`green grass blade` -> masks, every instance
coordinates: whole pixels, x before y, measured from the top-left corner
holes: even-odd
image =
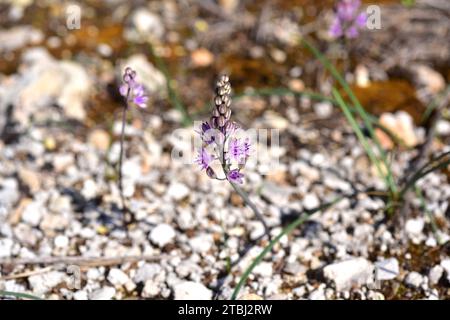
[[[24,293],[15,292],[5,291],[0,290],[0,296],[1,296],[5,297],[10,296],[18,298],[34,300],[42,300],[41,298],[30,294]]]
[[[390,186],[386,176],[383,171],[380,161],[373,152],[372,148],[359,127],[355,119],[339,93],[334,87],[333,89],[333,95],[345,116],[347,120],[351,126],[357,137],[371,161],[376,167],[379,175],[385,179],[387,186]]]
[[[326,101],[334,103],[333,99],[324,95],[315,92],[309,91],[298,91],[287,88],[279,87],[281,88],[264,88],[252,90],[247,92],[243,92],[235,95],[233,98],[238,99],[248,96],[285,96],[289,95],[306,97],[315,100],[322,101]]]
[[[271,250],[275,244],[279,242],[282,237],[289,234],[299,226],[305,222],[311,215],[319,211],[327,209],[337,203],[343,199],[343,197],[340,197],[328,203],[323,205],[316,209],[309,212],[305,213],[298,218],[281,231],[263,250],[253,261],[250,265],[244,272],[232,294],[231,299],[234,300],[237,298],[239,293],[249,276],[253,270],[263,259]]]
[[[424,123],[429,120],[430,117],[432,113],[438,106],[441,99],[445,98],[446,95],[450,93],[450,85],[448,85],[442,92],[429,103],[422,117],[421,118],[421,123]]]
[[[173,80],[171,79],[169,71],[166,64],[165,64],[164,60],[155,53],[151,44],[149,44],[149,49],[151,54],[154,58],[156,63],[157,68],[162,72],[164,76],[166,81],[166,85],[168,93],[168,97],[172,105],[176,109],[181,113],[182,117],[182,125],[187,126],[191,125],[193,121],[192,120],[183,104],[176,91],[173,84]]]
[[[441,238],[439,235],[439,229],[434,216],[427,208],[423,194],[419,187],[415,187],[416,194],[420,201],[420,204],[421,208],[429,218],[431,226],[434,236],[439,244],[441,243]]]
[[[399,199],[402,199],[408,190],[414,186],[415,186],[416,182],[427,175],[437,170],[443,169],[450,165],[450,152],[446,152],[436,157],[431,160],[415,173],[405,184],[405,185],[399,194]],[[439,162],[442,159],[444,159],[443,161]],[[445,157],[449,157],[446,160]]]
[[[383,149],[378,139],[375,134],[374,128],[371,121],[369,116],[362,106],[357,98],[346,81],[328,59],[308,41],[305,39],[301,39],[304,45],[325,67],[342,87],[355,107],[355,109],[358,114],[364,122],[367,129],[371,137],[375,143],[377,147],[383,162],[386,167],[387,171],[387,176],[388,186],[392,193],[395,194],[397,193],[397,187],[390,168],[388,165],[387,160],[386,154]]]

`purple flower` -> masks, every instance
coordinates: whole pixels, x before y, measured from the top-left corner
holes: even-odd
[[[133,103],[140,107],[141,108],[146,108],[146,104],[148,100],[148,97],[145,93],[143,85],[139,84],[137,84],[133,89]]]
[[[196,163],[200,165],[201,169],[207,169],[212,161],[214,160],[214,157],[208,153],[206,149],[205,148],[201,148],[198,153],[198,157],[195,160]]]
[[[149,97],[145,94],[144,86],[136,81],[136,72],[129,67],[127,67],[124,72],[123,79],[123,84],[119,88],[119,93],[129,101],[130,101],[137,106],[141,108],[145,108]]]
[[[243,179],[241,179],[245,176],[241,173],[240,173],[239,169],[232,169],[234,170],[230,170],[227,175],[227,179],[231,182],[241,184],[243,183]]]
[[[239,164],[243,164],[249,156],[250,154],[250,143],[248,138],[244,140],[235,138],[230,141],[228,149],[227,158],[228,159],[233,161],[237,161]]]
[[[218,130],[212,128],[210,124],[206,121],[204,122],[203,122],[200,128],[201,129],[196,132],[201,136],[201,140],[207,145],[211,144],[213,142],[218,141],[222,141],[222,133]]]
[[[341,1],[337,4],[335,17],[330,27],[329,31],[330,35],[334,38],[345,37],[350,39],[355,38],[359,35],[359,31],[365,27],[366,23],[367,15],[363,12],[359,12],[361,4],[360,0],[339,0]]]

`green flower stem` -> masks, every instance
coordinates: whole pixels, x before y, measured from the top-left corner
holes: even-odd
[[[120,151],[118,168],[119,186],[119,191],[121,200],[122,210],[126,212],[126,207],[125,200],[123,192],[123,184],[122,169],[123,159],[124,149],[124,145],[125,127],[126,123],[127,105],[125,105],[123,109],[122,118],[122,124],[120,142]],[[127,102],[128,100],[128,93],[127,95]]]
[[[247,194],[241,187],[234,183],[228,180],[231,185],[233,188],[250,208],[251,208],[255,215],[258,220],[263,224],[265,231],[266,235],[268,236],[270,241],[270,230],[267,225],[262,214],[260,212],[254,203],[250,200],[248,195]]]
[[[17,292],[5,291],[0,290],[0,296],[1,296],[5,297],[10,296],[18,298],[28,299],[35,300],[42,300],[41,298],[30,294]]]

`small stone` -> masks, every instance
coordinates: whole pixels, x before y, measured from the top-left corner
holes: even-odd
[[[450,282],[450,258],[449,258],[442,260],[440,264],[444,269],[446,273],[447,280]]]
[[[153,298],[159,295],[160,293],[160,289],[158,283],[152,280],[147,280],[142,291],[142,297],[145,298]]]
[[[61,210],[59,214],[55,213],[48,214],[44,215],[39,225],[41,230],[49,234],[54,234],[55,231],[66,228],[69,224],[70,222],[69,218],[65,215],[60,213],[62,212]]]
[[[366,88],[369,86],[370,82],[369,75],[369,71],[367,67],[359,64],[356,68],[355,71],[356,83],[358,87]]]
[[[424,223],[424,219],[419,217],[419,218],[407,220],[406,224],[405,225],[405,230],[407,234],[410,238],[415,238],[422,235],[422,231],[424,227],[425,221]]]
[[[270,54],[273,60],[278,63],[284,63],[287,57],[287,54],[283,51],[279,49],[275,48],[274,47],[271,51],[270,49]]]
[[[92,300],[111,300],[114,296],[116,292],[116,290],[112,287],[107,286],[96,290],[91,293],[90,298]]]
[[[243,295],[237,300],[262,300],[264,299],[260,296],[256,294],[252,293],[248,293]]]
[[[129,282],[131,280],[130,279],[126,273],[121,270],[117,268],[115,268],[110,270],[107,279],[108,281],[115,286],[122,286]]]
[[[57,235],[59,236],[55,237],[54,242],[55,247],[60,248],[67,248],[69,244],[69,238],[63,235]]]
[[[450,135],[450,121],[444,120],[439,120],[436,125],[436,131],[438,135],[440,135],[445,136]]]
[[[218,0],[219,4],[224,11],[225,13],[230,14],[234,12],[238,8],[240,0]]]
[[[164,26],[159,16],[143,7],[137,9],[132,13],[131,17],[131,21],[133,26],[138,34],[136,35],[129,35],[130,38],[133,39],[139,36],[142,39],[149,39],[147,40],[159,39],[163,36],[164,32]]]
[[[42,31],[29,25],[17,25],[13,27],[8,29],[1,28],[0,33],[0,53],[8,52],[16,50],[30,44],[36,44],[42,41],[44,37],[44,35]]]
[[[178,225],[181,230],[187,230],[193,228],[194,228],[197,222],[193,217],[190,210],[183,208],[179,208],[178,210],[178,214],[176,220]]]
[[[22,214],[22,220],[26,223],[34,227],[39,225],[40,222],[45,212],[45,209],[40,203],[36,202],[31,202],[30,204],[26,206]]]
[[[80,291],[76,291],[73,295],[73,299],[76,300],[88,300],[88,293],[84,290],[78,290]]]
[[[299,92],[303,91],[305,89],[305,85],[303,81],[299,79],[294,79],[290,80],[288,85],[291,90]]]
[[[307,291],[305,286],[301,286],[297,287],[292,290],[293,294],[300,298],[303,298],[306,293],[306,291]]]
[[[319,288],[315,290],[310,293],[308,299],[311,300],[326,300],[325,292],[324,292],[323,288],[319,287],[321,288]]]
[[[374,282],[373,281],[373,265],[367,260],[363,258],[353,258],[351,259],[331,264],[326,266],[323,270],[324,277],[328,280],[334,282],[337,291],[341,291],[350,290],[354,286],[359,286]]]
[[[429,93],[436,94],[443,90],[446,86],[444,77],[440,73],[425,65],[417,65],[412,67],[415,77],[414,81],[418,84],[424,87]]]
[[[18,201],[19,197],[19,188],[17,180],[13,178],[8,178],[1,181],[0,182],[0,203],[7,208],[11,207]]]
[[[251,228],[248,229],[251,229],[250,235],[250,239],[254,241],[258,239],[264,235],[265,233],[265,229],[263,224],[259,221],[255,221],[254,223],[251,223]]]
[[[54,166],[56,172],[58,173],[62,173],[63,172],[68,168],[75,163],[74,155],[70,154],[58,154],[53,157],[53,168]]]
[[[204,48],[200,48],[195,50],[191,53],[191,60],[194,67],[203,68],[201,67],[206,67],[212,64],[214,60],[214,55],[208,50]]]
[[[437,285],[440,280],[444,272],[444,268],[440,265],[437,265],[430,269],[428,276],[430,283],[430,285]]]
[[[318,198],[315,194],[309,193],[311,194],[306,194],[302,202],[304,206],[305,209],[310,210],[319,207],[320,203]]]
[[[181,183],[176,182],[172,182],[174,183],[171,183],[166,193],[170,196],[169,197],[177,201],[179,201],[185,198],[189,195],[190,191],[190,189],[185,185]]]
[[[4,239],[0,239],[0,258],[7,258],[11,257],[12,253],[13,246],[14,242],[10,239],[6,238]]]
[[[24,168],[20,168],[18,172],[19,177],[23,184],[28,187],[28,188],[31,193],[35,193],[40,190],[41,180],[41,179],[38,173],[28,169]]]
[[[100,129],[95,129],[97,130],[92,131],[89,136],[88,139],[88,143],[92,145],[95,148],[101,151],[105,151],[108,150],[110,143],[110,138],[109,134],[105,131]]]
[[[420,273],[416,272],[413,271],[408,274],[405,279],[405,284],[411,287],[418,288],[421,286],[424,280],[424,278]]]
[[[168,244],[169,243],[174,239],[176,234],[175,231],[170,225],[166,224],[160,224],[157,226],[151,231],[150,236],[150,240],[161,248]]]
[[[397,259],[395,258],[389,258],[391,259],[386,259],[375,263],[376,269],[376,280],[389,280],[394,279],[398,276],[399,272],[399,264]]]
[[[96,194],[97,196],[98,189],[97,185],[94,180],[90,179],[84,181],[82,190],[81,191],[82,196],[86,198],[86,199],[90,199],[95,198]]]
[[[174,290],[174,296],[175,300],[212,300],[212,291],[205,287],[203,284],[190,281],[184,281],[175,285]]]
[[[429,236],[426,241],[425,244],[425,245],[429,247],[433,247],[437,246],[437,240],[433,237],[435,236]]]
[[[332,114],[333,109],[333,105],[329,102],[322,102],[314,104],[314,110],[315,114],[321,119],[324,119],[329,118]]]
[[[54,138],[52,137],[46,137],[44,140],[43,145],[44,143],[44,147],[47,151],[51,151],[55,150],[56,146],[56,142]]]
[[[370,300],[385,300],[385,295],[384,297],[383,293],[376,291],[369,291],[367,295],[367,299]]]
[[[29,204],[33,202],[33,200],[29,198],[21,198],[21,199],[18,204],[14,210],[10,215],[8,219],[8,221],[11,225],[15,225],[20,222],[22,216],[24,211]]]
[[[263,277],[271,277],[273,273],[273,268],[272,263],[268,262],[261,262],[254,268],[253,273],[257,275],[259,275]]]
[[[65,278],[65,274],[63,272],[55,271],[52,271],[42,274],[33,275],[28,277],[28,281],[32,290],[36,294],[44,294],[49,292],[55,287],[59,284],[63,282]]]
[[[262,187],[261,190],[261,196],[267,200],[271,203],[276,205],[279,206],[287,205],[289,203],[289,199],[292,192],[290,188],[278,186],[279,185],[269,182],[265,182]]]
[[[403,111],[399,111],[395,114],[389,113],[384,113],[381,115],[379,120],[380,124],[387,128],[389,130],[401,140],[404,142],[407,147],[412,147],[416,146],[420,142],[415,132],[414,123],[412,117],[407,113]],[[388,135],[380,129],[377,128],[375,131],[376,135],[379,140],[382,147],[388,149],[392,149],[394,145],[392,141]]]
[[[196,237],[189,240],[189,244],[193,251],[199,253],[205,253],[209,251],[212,247],[214,243],[214,240],[211,234],[205,234]]]
[[[56,214],[60,214],[63,212],[67,212],[71,210],[71,198],[68,196],[58,196],[51,199],[49,205],[49,210],[50,210]]]
[[[136,283],[145,282],[152,279],[158,274],[161,272],[161,267],[159,264],[153,263],[145,263],[138,269],[133,279]]]
[[[263,123],[265,127],[266,128],[284,130],[289,126],[289,121],[285,118],[279,114],[273,111],[269,110],[265,112],[264,111],[263,119]]]

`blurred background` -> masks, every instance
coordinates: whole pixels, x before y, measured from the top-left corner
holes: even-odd
[[[280,158],[281,165],[268,176],[262,176],[260,167],[248,167],[246,187],[276,233],[305,209],[310,210],[340,194],[362,189],[376,192],[361,195],[313,221],[276,248],[273,259],[263,262],[243,291],[244,298],[298,299],[369,298],[448,298],[450,281],[449,238],[449,168],[432,174],[421,186],[424,197],[414,196],[400,225],[394,228],[385,215],[386,198],[376,193],[384,187],[338,107],[329,98],[335,82],[326,69],[299,41],[305,37],[340,70],[367,112],[405,143],[397,144],[378,129],[377,134],[390,159],[395,177],[400,177],[434,128],[429,155],[446,151],[450,141],[450,112],[445,99],[450,80],[450,2],[446,0],[363,0],[361,10],[372,4],[380,11],[381,29],[363,29],[354,39],[332,38],[329,31],[335,15],[336,1],[295,0],[59,1],[0,0],[0,262],[0,290],[31,293],[54,299],[191,298],[228,298],[246,265],[267,242],[261,239],[261,226],[247,207],[224,183],[210,180],[203,173],[171,161],[171,149],[183,143],[172,136],[174,129],[183,128],[188,136],[193,134],[192,122],[209,118],[216,79],[223,73],[229,74],[234,96],[233,118],[245,127],[280,129],[280,146],[271,156]],[[138,222],[126,232],[121,224],[116,172],[123,101],[118,91],[125,65],[134,68],[150,96],[146,109],[130,108],[127,118],[124,172],[126,196]],[[128,260],[78,262],[82,269],[81,287],[74,291],[62,284],[66,271],[41,257],[70,257],[106,258],[128,256],[154,257]],[[361,290],[368,268],[379,262],[394,263],[395,279],[378,290]],[[356,283],[322,275],[321,268],[346,258],[355,258],[355,277],[364,277]],[[248,256],[240,250],[250,242],[255,246]],[[227,269],[226,256],[233,262],[231,271]]]

